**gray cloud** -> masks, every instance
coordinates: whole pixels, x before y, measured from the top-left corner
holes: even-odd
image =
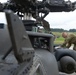
[[[50,13],[45,19],[49,22],[51,26],[49,27],[53,27],[58,28],[58,25],[60,29],[60,27],[68,30],[68,29],[72,28],[76,28],[76,11],[72,11],[74,12],[63,12],[59,13],[61,12],[55,13]],[[66,27],[65,28],[65,26],[66,26]]]

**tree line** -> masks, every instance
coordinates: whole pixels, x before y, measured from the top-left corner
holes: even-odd
[[[63,31],[72,32],[76,32],[76,29],[73,29],[65,30],[61,28],[51,28],[51,31],[54,32],[65,32]]]

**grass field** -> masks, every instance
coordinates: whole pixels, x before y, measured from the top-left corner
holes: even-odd
[[[64,41],[64,37],[63,39],[60,35],[60,37],[56,38],[54,42],[56,44],[62,44]]]
[[[53,33],[56,37],[55,42],[54,40],[54,44],[62,44],[64,41],[64,39],[61,34],[63,33],[59,32],[53,32]],[[76,36],[76,32],[73,33],[74,32],[69,32],[67,33],[71,33],[75,34]]]

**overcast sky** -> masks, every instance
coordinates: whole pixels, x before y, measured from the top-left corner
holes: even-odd
[[[62,28],[67,30],[75,28],[73,29],[76,29],[76,10],[72,12],[53,12],[49,13],[49,15],[45,18],[49,23],[51,28]],[[6,24],[6,20],[5,17],[3,13],[0,13],[0,21],[1,23],[5,22]],[[6,2],[8,0],[0,0],[0,2]],[[72,2],[75,1],[76,1],[76,0],[71,0]],[[66,1],[67,1],[68,0],[66,0]]]

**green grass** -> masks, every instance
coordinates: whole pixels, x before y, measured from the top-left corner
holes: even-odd
[[[63,39],[60,35],[60,37],[55,39],[54,44],[62,44],[64,41],[64,37]]]
[[[55,39],[54,44],[62,44],[64,42],[64,38],[61,36],[61,32],[53,32],[53,34],[58,38]]]

